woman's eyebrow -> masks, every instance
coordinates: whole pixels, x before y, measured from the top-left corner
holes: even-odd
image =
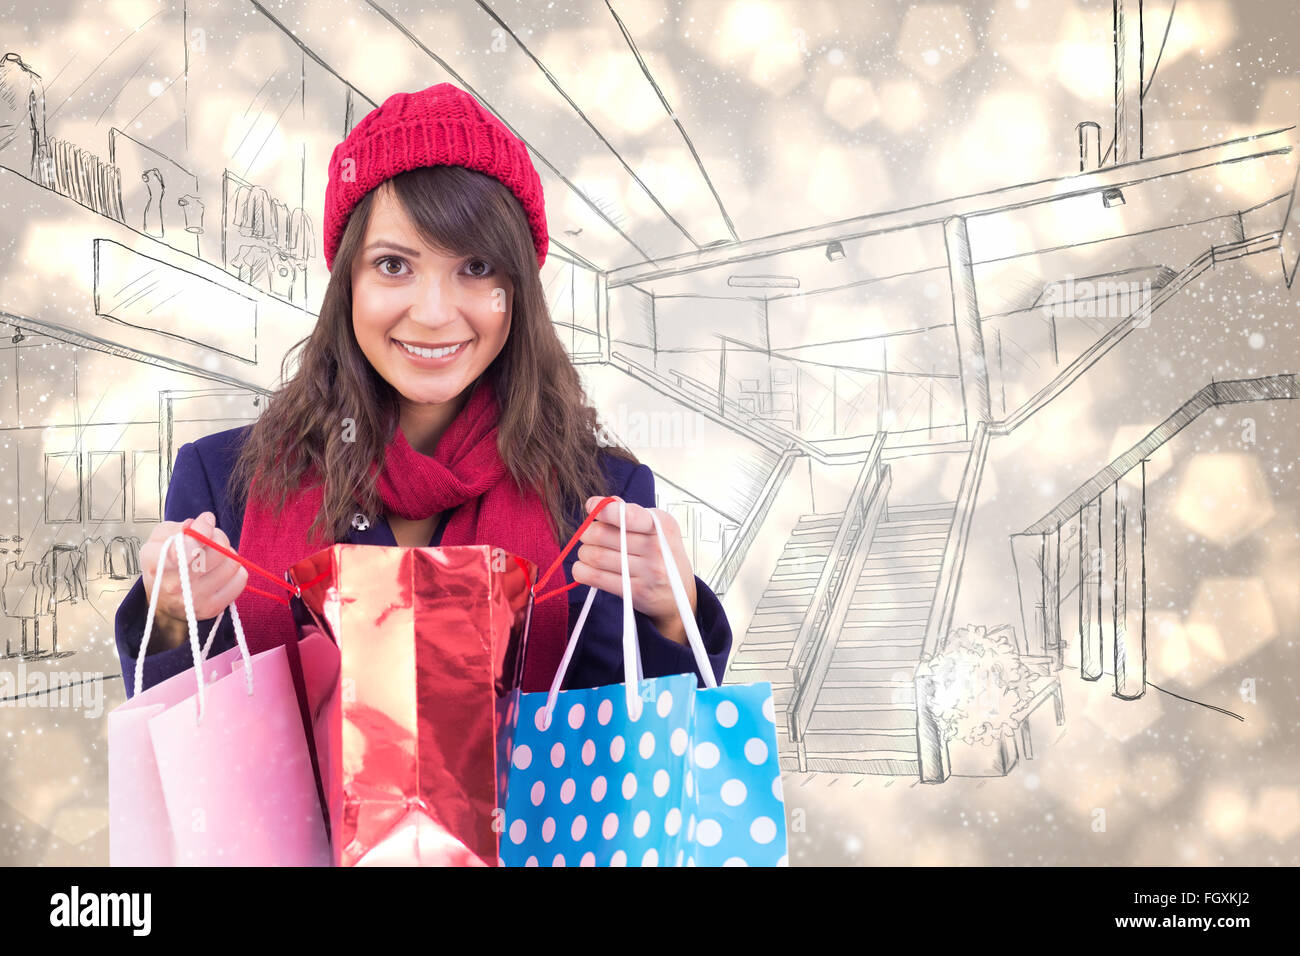
[[[378,247],[387,247],[403,253],[415,258],[420,257],[420,252],[387,239],[380,239],[370,243],[361,251],[366,252]]]

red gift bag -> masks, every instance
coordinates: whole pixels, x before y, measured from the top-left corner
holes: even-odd
[[[497,547],[472,546],[412,548],[335,544],[293,565],[285,575],[298,593],[290,602],[298,628],[320,772],[329,811],[335,865],[498,865],[509,741],[513,731],[509,691],[521,685],[534,565]]]

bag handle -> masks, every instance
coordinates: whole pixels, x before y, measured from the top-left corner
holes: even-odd
[[[636,686],[642,678],[642,669],[631,595],[631,584],[626,539],[626,504],[619,499],[620,558],[623,606],[623,626],[622,630],[624,681],[629,716],[634,720],[640,717],[641,702]],[[570,637],[560,664],[552,680],[544,711],[542,730],[549,729],[560,688],[567,673],[582,630],[598,589],[590,585],[588,594]],[[611,497],[603,500],[573,536],[561,556],[571,549],[592,519],[606,504],[617,499]],[[576,586],[576,581],[543,596],[548,597]],[[539,585],[554,569],[555,564],[539,581]]]
[[[301,596],[302,588],[286,580],[282,580],[259,565],[239,555],[192,528],[185,528],[184,534],[194,538],[232,559],[250,571],[256,572],[297,597]],[[266,592],[246,583],[245,590],[261,595],[288,608],[290,602],[283,596]],[[319,577],[308,583],[308,588],[315,584]],[[286,579],[290,575],[286,571]]]
[[[170,536],[165,540],[159,553],[158,568],[163,570],[169,548],[176,548],[183,601],[187,622],[197,684],[197,708],[196,723],[201,722],[204,714],[205,694],[205,680],[202,666],[225,613],[225,608],[217,617],[202,648],[199,644],[198,627],[189,572],[188,558],[183,541],[190,528]],[[156,573],[134,675],[134,695],[142,693],[144,661],[160,594],[163,573]],[[253,695],[253,676],[250,655],[238,611],[233,601],[229,606],[238,645],[243,656],[247,693]],[[193,537],[204,538],[201,534],[193,533]]]
[[[629,717],[633,720],[639,719],[642,702],[636,686],[643,679],[641,658],[633,609],[626,536],[626,503],[619,499],[620,556],[623,605],[623,641],[624,679]],[[707,687],[716,687],[716,680],[682,581],[658,516],[652,509],[648,509],[655,526],[658,542],[676,604],[698,667]],[[549,690],[541,730],[549,729],[560,689],[574,654],[579,636],[595,597],[597,589],[591,586]],[[592,512],[565,549],[566,554],[598,511],[615,498],[605,498]],[[569,589],[578,583],[574,582],[545,596]]]
[[[688,643],[692,651],[700,674],[709,689],[717,686],[711,663],[696,621],[695,615],[691,610],[682,579],[670,549],[658,515],[654,510],[648,510],[655,526],[661,552],[668,574],[670,586],[684,627],[687,633]]]
[[[563,560],[578,543],[581,536],[605,507],[618,500],[615,496],[606,496],[596,505],[575,531],[565,546],[547,569],[532,586],[535,604],[577,587],[579,582],[574,581],[540,595],[536,591],[560,566]]]

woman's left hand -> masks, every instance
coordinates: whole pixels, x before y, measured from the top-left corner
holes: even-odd
[[[674,599],[650,510],[629,501],[626,506],[626,530],[629,567],[634,609],[647,615],[664,636],[682,645],[687,645],[687,635]],[[619,507],[616,499],[605,507],[583,534],[572,571],[574,580],[622,597],[621,563],[619,543]],[[697,597],[694,574],[687,556],[678,524],[670,514],[660,509],[652,509],[658,517],[689,601],[692,614],[697,610]],[[588,514],[601,501],[602,497],[590,497],[585,504]]]

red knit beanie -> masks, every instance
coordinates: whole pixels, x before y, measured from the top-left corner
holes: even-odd
[[[449,83],[441,83],[415,93],[397,92],[365,116],[334,149],[329,163],[323,222],[324,257],[329,270],[353,208],[370,190],[399,173],[422,166],[455,165],[477,170],[502,182],[517,197],[526,213],[541,269],[547,255],[548,239],[542,184],[525,145],[470,94]]]

